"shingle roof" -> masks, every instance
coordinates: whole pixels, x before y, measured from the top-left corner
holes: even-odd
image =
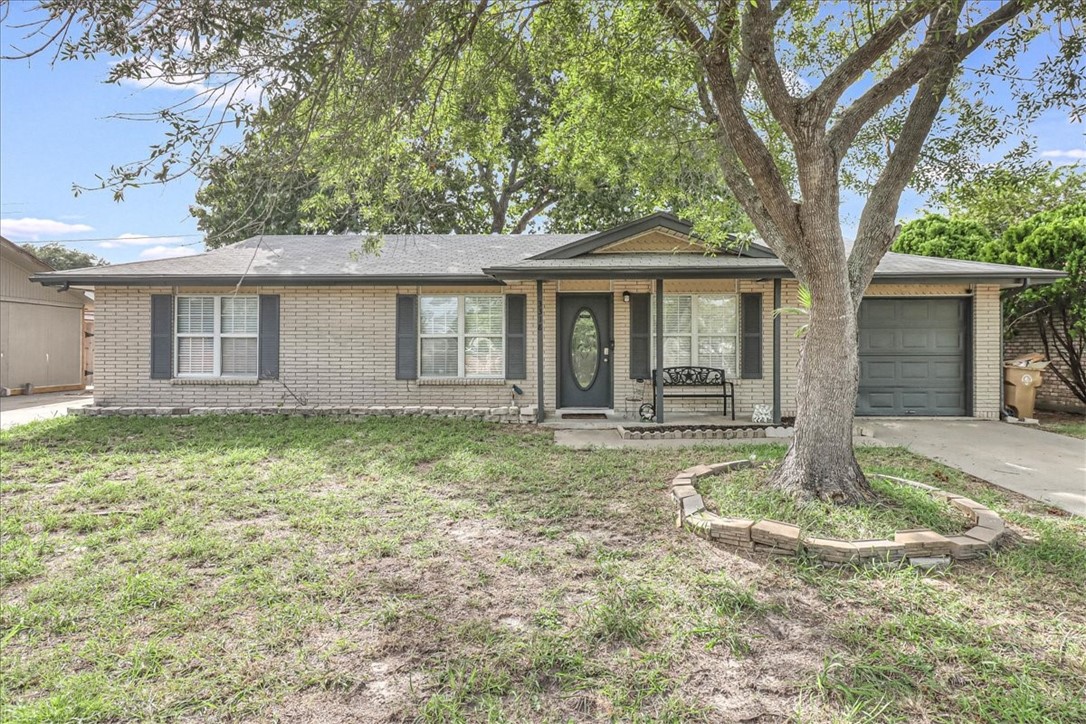
[[[234,285],[243,278],[249,284],[408,284],[424,282],[473,284],[494,283],[498,280],[573,277],[787,277],[792,275],[778,259],[728,255],[644,253],[586,255],[569,258],[531,258],[549,250],[558,249],[594,236],[590,234],[454,235],[386,235],[377,254],[363,252],[368,236],[262,236],[193,256],[37,274],[32,279],[47,284],[101,285],[116,284],[151,285],[191,284]],[[943,281],[951,278],[1049,281],[1064,275],[1050,270],[888,253],[874,275],[880,280]]]
[[[776,258],[754,258],[725,255],[713,256],[686,254],[633,253],[598,255],[559,259],[528,259],[505,267],[491,266],[485,270],[499,278],[535,278],[541,274],[550,277],[569,275],[583,276],[650,277],[665,275],[690,276],[792,276],[784,264]],[[1037,280],[1050,280],[1063,276],[1062,272],[1025,267],[900,254],[890,252],[882,259],[875,273],[875,279],[903,279],[922,281],[929,277],[941,280],[949,278],[976,279],[1015,279],[1028,277]]]
[[[116,284],[138,280],[140,284],[181,282],[198,279],[202,282],[236,283],[243,275],[251,283],[274,283],[387,281],[428,279],[467,282],[494,282],[482,272],[484,266],[512,264],[545,250],[573,242],[586,235],[574,234],[472,235],[386,235],[377,254],[362,251],[370,237],[359,235],[317,236],[269,236],[257,237],[201,254],[169,259],[137,262],[39,275],[36,279],[47,283],[98,284]]]

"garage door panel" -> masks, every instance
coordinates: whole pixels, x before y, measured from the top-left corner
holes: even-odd
[[[929,305],[925,304],[906,304],[900,306],[900,319],[907,323],[912,322],[928,322],[932,316]]]
[[[876,353],[880,350],[893,350],[899,346],[897,335],[894,330],[863,330],[860,334],[860,347],[861,351],[867,351]]]
[[[901,337],[900,348],[905,351],[921,351],[926,352],[931,348],[930,330],[910,330],[902,330]]]
[[[965,415],[968,409],[966,352],[967,346],[966,301],[961,299],[933,298],[897,298],[864,301],[859,309],[860,373],[857,413],[863,415]]]
[[[899,364],[899,375],[902,380],[927,380],[934,376],[931,363],[925,360],[923,361],[904,361]]]
[[[893,360],[869,360],[861,362],[861,384],[868,382],[878,382],[891,383],[896,379],[898,374],[897,367],[897,362]]]
[[[895,321],[898,313],[898,308],[894,300],[866,300],[862,303],[865,308],[865,313],[874,326],[878,324],[883,324]]]
[[[949,381],[960,382],[964,382],[965,376],[965,367],[961,360],[950,360],[948,361],[936,361],[931,364],[933,378],[944,382]]]
[[[961,352],[964,348],[964,336],[961,332],[949,330],[933,330],[933,345],[934,349],[940,352]]]

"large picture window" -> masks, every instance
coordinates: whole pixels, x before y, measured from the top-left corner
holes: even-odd
[[[196,296],[178,296],[176,307],[176,374],[180,377],[256,377],[258,369],[258,296],[222,296],[200,295]]]
[[[725,369],[729,377],[738,376],[738,304],[736,295],[665,295],[663,301],[664,367],[681,366],[701,366]]]
[[[475,296],[424,296],[420,298],[419,312],[420,376],[427,377],[503,378],[504,374],[504,298],[499,295]]]

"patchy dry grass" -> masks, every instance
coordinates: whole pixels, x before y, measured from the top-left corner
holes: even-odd
[[[1086,440],[1086,416],[1079,414],[1040,411],[1036,413],[1041,429],[1059,434]]]
[[[699,486],[707,497],[709,506],[723,515],[757,520],[765,518],[798,524],[804,535],[826,536],[850,539],[892,539],[896,530],[915,528],[928,528],[947,535],[957,535],[969,527],[967,518],[947,503],[923,491],[875,476],[869,478],[878,500],[861,506],[844,507],[816,501],[801,503],[791,496],[768,485],[773,467],[769,462],[720,477],[707,477]],[[883,472],[879,455],[867,450],[862,453],[867,473]]]
[[[0,524],[0,643],[3,655],[0,720],[13,722],[143,720],[461,721],[466,720],[945,720],[1079,721],[1085,719],[1086,526],[900,450],[864,450],[864,467],[939,484],[991,505],[1013,523],[1022,541],[989,561],[969,563],[929,577],[913,571],[826,571],[791,562],[734,556],[673,528],[665,481],[682,467],[727,456],[782,455],[777,447],[591,452],[555,449],[547,432],[451,421],[375,419],[362,422],[238,417],[191,419],[60,419],[17,428],[0,436],[3,512]]]

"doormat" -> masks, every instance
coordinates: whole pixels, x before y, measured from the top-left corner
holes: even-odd
[[[562,420],[608,420],[607,415],[603,413],[564,413],[560,416]]]

